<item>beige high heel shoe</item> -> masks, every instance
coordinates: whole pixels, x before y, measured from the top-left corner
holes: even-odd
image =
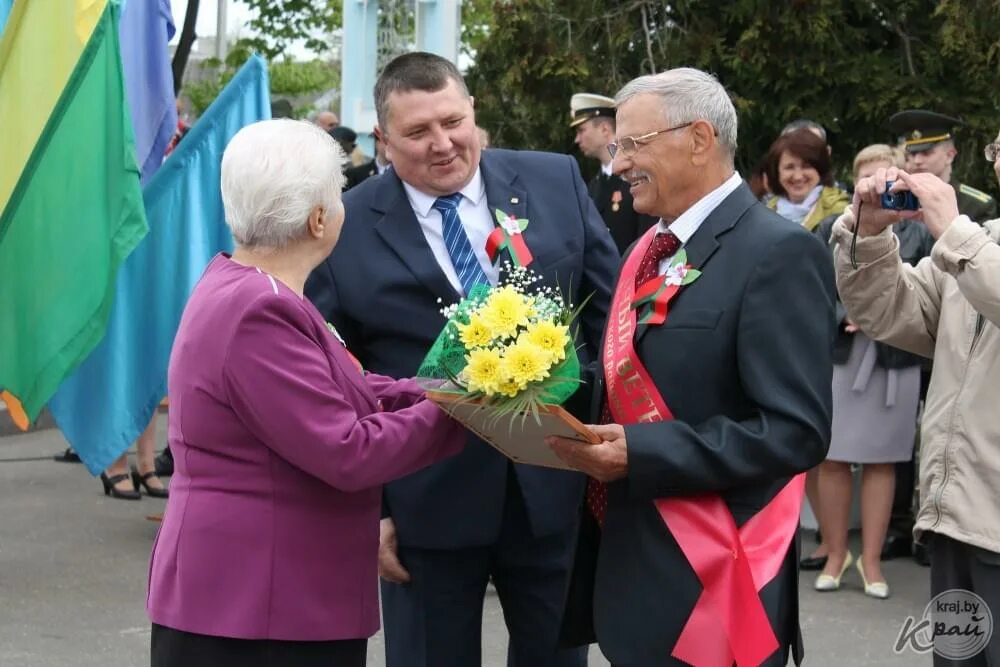
[[[865,595],[878,599],[887,599],[890,595],[890,590],[887,582],[883,581],[873,582],[869,583],[865,575],[860,557],[856,564],[857,569],[862,579]]]
[[[814,590],[822,592],[830,592],[838,590],[840,587],[842,577],[853,562],[853,555],[848,551],[839,573],[836,577],[828,574],[820,574],[816,579],[814,583]]]

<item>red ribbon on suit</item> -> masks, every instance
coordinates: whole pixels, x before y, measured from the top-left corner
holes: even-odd
[[[495,214],[496,218],[496,226],[487,238],[486,251],[491,262],[495,262],[500,252],[504,249],[508,250],[515,265],[521,267],[526,267],[533,262],[533,257],[522,236],[520,224],[522,221],[527,227],[527,219],[521,220],[496,208]]]
[[[672,651],[673,657],[700,667],[758,666],[780,647],[758,593],[779,572],[797,528],[805,481],[804,473],[793,478],[764,508],[739,528],[721,496],[714,494],[692,497],[658,499],[653,502],[664,524],[674,537],[704,588]],[[673,420],[673,416],[637,354],[633,343],[638,312],[633,308],[635,273],[656,230],[655,226],[644,235],[625,262],[614,295],[604,345],[604,373],[610,412],[619,425]]]

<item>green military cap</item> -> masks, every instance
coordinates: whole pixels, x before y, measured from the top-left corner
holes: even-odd
[[[571,118],[570,127],[575,127],[592,118],[603,117],[615,118],[615,101],[611,98],[605,96],[587,93],[579,93],[573,95],[570,102],[571,112]]]
[[[961,121],[945,115],[925,110],[907,110],[896,113],[890,118],[888,124],[890,129],[899,137],[908,153],[917,153],[930,149],[937,143],[951,139],[953,128],[965,124]]]

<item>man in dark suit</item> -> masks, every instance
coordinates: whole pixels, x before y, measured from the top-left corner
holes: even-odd
[[[377,125],[373,132],[373,138],[375,150],[375,157],[371,160],[354,167],[350,167],[345,170],[346,182],[344,190],[346,191],[354,187],[366,179],[373,176],[380,175],[386,171],[390,165],[385,155],[385,150],[384,143],[381,138],[381,133]]]
[[[495,226],[497,213],[529,220],[522,237],[533,258],[528,266],[577,305],[590,298],[580,318],[581,364],[595,360],[619,256],[587,193],[575,161],[566,155],[480,149],[471,98],[455,65],[428,53],[410,53],[393,60],[383,71],[375,87],[375,106],[392,171],[366,181],[344,195],[347,220],[335,252],[314,273],[306,290],[323,314],[340,330],[353,354],[371,371],[396,377],[413,376],[446,321],[439,309],[458,301],[475,283],[496,283],[507,254],[489,258],[485,242]],[[516,465],[472,435],[462,454],[386,486],[380,561],[388,667],[467,667],[481,664],[482,607],[488,580],[494,581],[510,634],[509,664],[520,666],[584,665],[585,651],[558,649],[558,634],[585,477],[578,473]]]
[[[615,117],[614,100],[604,96],[580,92],[571,97],[571,118],[570,127],[575,129],[575,142],[585,156],[599,160],[601,168],[588,185],[588,191],[611,234],[621,254],[643,233],[656,223],[656,218],[639,213],[634,210],[628,183],[612,172],[611,157],[606,146],[613,141],[615,133]]]
[[[598,392],[607,424],[590,427],[603,441],[595,446],[552,437],[549,442],[563,459],[591,476],[568,610],[567,637],[585,641],[595,632],[602,651],[616,667],[659,667],[676,664],[727,667],[734,664],[786,665],[789,649],[801,660],[797,587],[797,528],[805,471],[822,461],[828,448],[831,424],[832,345],[835,333],[835,292],[830,252],[809,232],[780,218],[758,202],[733,168],[737,114],[723,86],[704,71],[682,68],[633,80],[617,96],[618,139],[612,147],[615,171],[630,182],[636,210],[660,216],[658,226],[637,242],[625,260],[613,299],[602,357],[605,386]]]

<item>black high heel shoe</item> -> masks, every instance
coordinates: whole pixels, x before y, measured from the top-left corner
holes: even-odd
[[[140,474],[136,467],[131,467],[131,474],[134,486],[138,490],[140,487],[145,488],[146,494],[152,497],[163,498],[169,498],[169,489],[152,487],[149,485],[148,480],[155,477],[158,478],[156,471],[154,470],[144,474]]]
[[[131,500],[141,500],[141,494],[137,489],[121,491],[115,485],[130,478],[129,474],[120,474],[109,477],[104,471],[99,475],[103,485],[105,495],[120,499]]]

